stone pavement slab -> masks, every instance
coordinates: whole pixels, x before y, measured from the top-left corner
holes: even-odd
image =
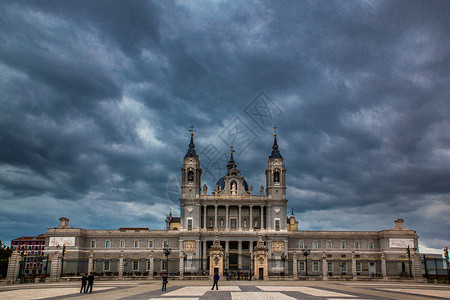
[[[342,299],[351,300],[369,299],[374,300],[387,299],[404,300],[435,299],[450,299],[450,285],[419,284],[417,283],[373,282],[366,283],[358,282],[312,282],[286,281],[282,282],[242,281],[225,281],[219,282],[219,291],[211,290],[212,282],[206,281],[170,281],[167,288],[167,292],[161,292],[161,281],[103,281],[94,283],[93,294],[79,294],[80,283],[76,282],[43,283],[37,284],[27,284],[7,286],[0,286],[0,299],[49,299],[54,300],[80,298],[116,300],[114,299],[129,300],[203,300],[207,299],[220,300],[284,299],[289,300],[293,299],[316,300],[338,300]]]

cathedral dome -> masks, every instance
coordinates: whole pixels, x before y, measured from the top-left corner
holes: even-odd
[[[224,178],[225,176],[221,178],[217,181],[216,186],[220,187],[220,188],[222,191],[225,187],[225,182]],[[248,185],[246,181],[244,179],[242,182],[243,188],[244,186],[245,191],[248,191]]]

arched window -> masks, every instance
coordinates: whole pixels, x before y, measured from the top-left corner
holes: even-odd
[[[193,171],[189,171],[188,174],[188,181],[190,182],[194,181],[194,172]]]
[[[279,183],[280,181],[280,175],[279,171],[275,171],[274,174],[274,181],[275,183]]]

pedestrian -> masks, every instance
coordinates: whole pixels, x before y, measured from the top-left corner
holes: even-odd
[[[162,276],[162,291],[166,291],[167,281],[168,281],[168,277],[166,273],[165,272]]]
[[[94,277],[92,273],[92,271],[87,278],[88,284],[87,283],[87,287],[85,291],[86,294],[89,289],[89,293],[92,293],[92,290],[94,281]]]
[[[84,292],[86,291],[87,277],[83,272],[81,279],[81,286],[80,293]]]
[[[214,286],[216,286],[216,290],[218,290],[218,282],[220,278],[219,274],[217,273],[216,272],[213,278],[214,281],[213,284],[211,291],[212,290],[214,289]]]

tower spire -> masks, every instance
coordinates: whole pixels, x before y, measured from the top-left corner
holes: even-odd
[[[191,134],[191,138],[188,151],[185,157],[198,157],[197,153],[196,155],[194,140],[193,135],[194,137],[194,126],[192,125],[189,130],[189,131]]]
[[[278,149],[277,138],[276,140],[277,132],[278,127],[274,127],[274,141],[272,149],[272,152],[269,158],[283,158]]]
[[[230,148],[230,160],[227,165],[227,169],[229,170],[233,168],[236,168],[237,166],[234,160],[234,159],[233,155],[235,151],[234,152],[234,148],[232,145]]]

